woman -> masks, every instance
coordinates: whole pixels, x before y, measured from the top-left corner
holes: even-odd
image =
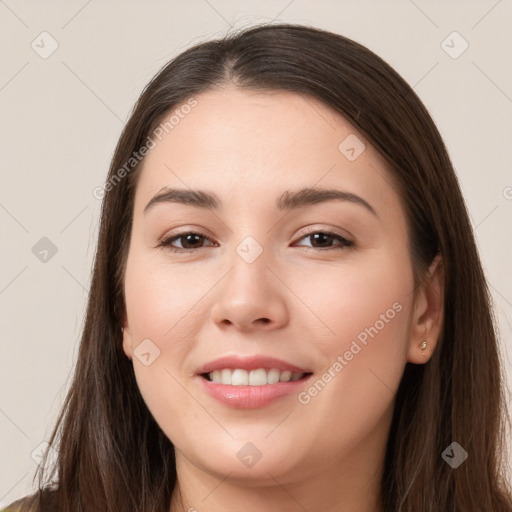
[[[396,72],[368,49],[341,36],[305,26],[263,25],[188,49],[163,68],[142,93],[118,143],[106,184],[94,194],[104,196],[100,232],[86,319],[75,376],[50,443],[59,441],[57,465],[47,477],[40,473],[39,492],[16,503],[25,510],[58,511],[260,511],[512,511],[511,497],[502,462],[507,412],[488,288],[457,179],[438,131],[418,97]],[[45,479],[59,483],[45,488]]]

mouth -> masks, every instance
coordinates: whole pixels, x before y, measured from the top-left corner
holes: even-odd
[[[219,402],[232,408],[245,409],[255,409],[262,408],[276,401],[285,397],[298,394],[312,376],[313,372],[290,363],[274,358],[263,356],[242,357],[238,356],[224,356],[199,368],[196,374],[200,381],[202,389],[211,397]]]

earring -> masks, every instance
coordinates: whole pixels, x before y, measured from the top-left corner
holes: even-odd
[[[425,350],[427,346],[427,342],[425,339],[424,342],[423,340],[419,346],[421,350]]]

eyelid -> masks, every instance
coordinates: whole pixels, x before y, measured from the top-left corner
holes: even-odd
[[[353,237],[347,232],[338,228],[322,227],[318,225],[308,225],[298,231],[296,238],[302,238],[309,235],[320,232],[323,233],[335,235],[347,240],[347,242],[353,241]]]

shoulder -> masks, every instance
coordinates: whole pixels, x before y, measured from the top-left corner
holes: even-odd
[[[54,512],[58,509],[58,488],[45,488],[24,496],[11,503],[4,508],[0,509],[0,512],[45,512],[49,511]]]
[[[9,504],[4,508],[0,509],[0,512],[54,512],[60,509],[58,497],[59,497],[59,489],[57,485],[51,485],[26,495]]]
[[[16,505],[17,502],[11,504],[5,508],[1,509],[0,512],[22,512],[22,505]]]
[[[31,494],[23,497],[11,503],[4,508],[0,509],[0,512],[32,512],[36,510],[38,506],[34,507],[35,503],[35,494]]]

